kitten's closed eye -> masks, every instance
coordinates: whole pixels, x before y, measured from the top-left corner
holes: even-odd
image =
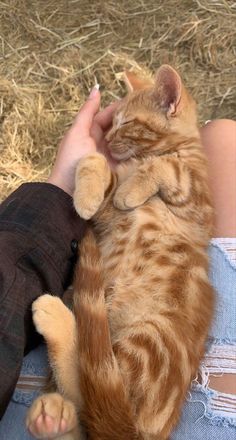
[[[129,120],[122,122],[120,126],[122,127],[123,126],[131,123],[134,122],[134,119],[130,119],[132,120]]]

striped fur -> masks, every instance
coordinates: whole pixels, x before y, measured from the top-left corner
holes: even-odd
[[[81,256],[74,285],[75,291],[74,307],[77,320],[79,359],[79,370],[80,390],[83,396],[83,405],[80,411],[80,420],[84,425],[89,427],[89,438],[108,440],[112,438],[116,440],[128,438],[133,440],[141,438],[137,432],[133,418],[132,409],[125,390],[121,373],[112,347],[104,291],[104,282],[102,264],[100,256],[93,234],[90,230],[83,242],[81,248]]]
[[[43,324],[40,315],[35,315],[34,321],[47,341],[51,360],[60,392],[73,401],[90,440],[166,440],[177,423],[185,396],[200,363],[213,311],[214,297],[207,275],[208,269],[207,247],[212,231],[213,214],[208,186],[207,166],[197,127],[195,103],[182,84],[179,76],[169,65],[159,69],[153,85],[136,82],[141,88],[132,92],[120,104],[114,119],[113,127],[108,135],[110,154],[121,162],[113,174],[104,157],[97,153],[81,159],[77,167],[74,206],[83,218],[90,219],[93,230],[83,241],[80,251],[80,259],[76,274],[74,299],[76,324],[60,304],[47,297],[35,306],[36,312],[42,306],[47,309]],[[59,336],[48,334],[48,310],[53,308],[55,315],[56,307],[58,316],[65,316]],[[28,422],[32,428],[38,413],[32,409]],[[65,329],[71,340],[65,357]],[[74,425],[68,425],[73,440],[81,438],[79,434],[73,434]]]
[[[81,416],[91,439],[130,439],[166,440],[177,422],[186,392],[196,372],[204,350],[204,346],[213,310],[213,292],[208,280],[208,261],[206,250],[212,229],[212,208],[208,185],[206,160],[202,148],[197,128],[194,102],[181,83],[181,92],[175,91],[180,79],[173,70],[164,66],[164,75],[170,76],[167,81],[169,106],[158,99],[158,94],[165,98],[162,73],[158,77],[154,86],[135,91],[121,103],[114,121],[114,126],[108,136],[110,151],[113,156],[122,160],[114,177],[105,165],[105,159],[97,153],[80,161],[77,172],[77,187],[80,194],[79,204],[75,199],[75,205],[82,217],[84,212],[83,202],[92,206],[92,194],[86,181],[86,175],[91,179],[96,190],[101,189],[103,201],[91,216],[98,247],[90,233],[82,246],[80,263],[77,276],[75,300],[79,343],[80,368],[79,373],[81,390],[84,400]],[[96,174],[91,171],[96,161]],[[174,93],[170,101],[169,88]]]

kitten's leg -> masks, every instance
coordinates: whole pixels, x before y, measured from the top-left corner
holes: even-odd
[[[158,193],[163,200],[175,204],[181,203],[189,197],[190,185],[190,176],[187,168],[178,158],[171,156],[166,157],[155,157],[149,158],[142,162],[140,166],[135,170],[134,174],[130,176],[119,186],[115,193],[113,200],[114,205],[119,209],[123,210],[132,209],[142,205],[151,197]]]
[[[79,431],[75,406],[70,401],[66,400],[58,393],[49,393],[41,396],[34,401],[27,414],[26,423],[27,428],[34,437],[40,439],[50,438],[51,439],[70,440],[79,440],[83,438],[81,433]]]
[[[45,338],[47,344],[49,359],[57,385],[59,391],[74,403],[78,408],[81,404],[81,397],[79,392],[78,365],[78,361],[76,329],[76,324],[74,315],[63,303],[59,298],[46,294],[38,298],[32,305],[33,317],[34,323],[38,332]]]
[[[37,331],[44,336],[47,343],[49,359],[59,391],[62,395],[58,393],[51,393],[43,395],[36,399],[31,407],[27,416],[27,426],[31,433],[37,438],[59,438],[63,440],[77,440],[82,439],[78,422],[77,411],[81,404],[81,398],[79,389],[78,370],[78,358],[76,336],[76,322],[73,314],[63,303],[59,298],[47,294],[40,297],[34,302],[32,307],[33,313],[33,318]]]
[[[74,198],[74,205],[76,210],[81,217],[87,220],[93,217],[100,207],[104,199],[104,195],[110,184],[112,175],[106,159],[101,153],[94,153],[79,160],[76,172],[75,190],[73,198]]]

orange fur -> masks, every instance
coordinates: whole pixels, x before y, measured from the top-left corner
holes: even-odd
[[[82,247],[77,279],[76,310],[79,344],[80,367],[79,372],[81,390],[84,397],[82,418],[91,439],[166,439],[177,422],[185,395],[201,359],[213,309],[213,293],[207,277],[208,263],[206,251],[212,228],[212,208],[208,185],[206,160],[201,145],[196,122],[195,103],[183,86],[178,74],[168,66],[162,66],[153,84],[132,92],[120,105],[115,116],[113,127],[108,135],[110,154],[121,161],[115,177],[110,174],[110,190],[104,195],[109,183],[106,176],[106,185],[104,190],[104,178],[96,178],[90,167],[91,156],[81,161],[77,176],[77,188],[81,195],[79,204],[75,201],[79,213],[83,216],[84,204],[91,204],[92,195],[83,179],[86,170],[96,189],[101,188],[101,203],[91,217],[102,258],[98,255],[91,235]],[[104,166],[104,158],[95,153],[93,163],[97,160],[96,173]],[[141,87],[137,80],[133,86]]]
[[[108,139],[111,156],[120,161],[115,174],[111,172],[105,158],[98,153],[85,157],[79,162],[76,175],[75,207],[82,217],[91,220],[95,237],[91,231],[81,244],[81,255],[75,283],[75,307],[76,325],[70,323],[70,330],[76,343],[72,353],[79,364],[75,369],[70,361],[66,366],[64,360],[55,362],[55,352],[49,353],[55,365],[60,392],[73,401],[80,414],[80,419],[91,440],[166,440],[177,423],[185,396],[201,359],[213,311],[214,295],[207,276],[208,268],[207,248],[212,228],[212,208],[208,185],[207,164],[198,133],[195,103],[184,87],[178,74],[169,66],[162,66],[151,84],[135,80],[133,75],[125,75],[132,91],[119,105]],[[70,384],[67,377],[75,377],[78,384],[78,392],[81,397],[80,404],[76,401],[74,388]],[[51,342],[46,329],[40,331]]]

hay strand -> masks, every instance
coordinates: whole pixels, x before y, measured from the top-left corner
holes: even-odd
[[[125,68],[135,70],[148,75],[163,63],[169,63],[178,69],[198,101],[200,122],[215,118],[235,118],[236,110],[236,2],[229,0],[167,0],[166,2],[154,0],[106,0],[27,0],[0,1],[0,150],[1,154],[0,167],[0,195],[1,199],[23,182],[44,180],[47,176],[54,158],[58,142],[93,85],[98,81],[101,85],[103,105],[124,95],[124,87],[117,74]]]

